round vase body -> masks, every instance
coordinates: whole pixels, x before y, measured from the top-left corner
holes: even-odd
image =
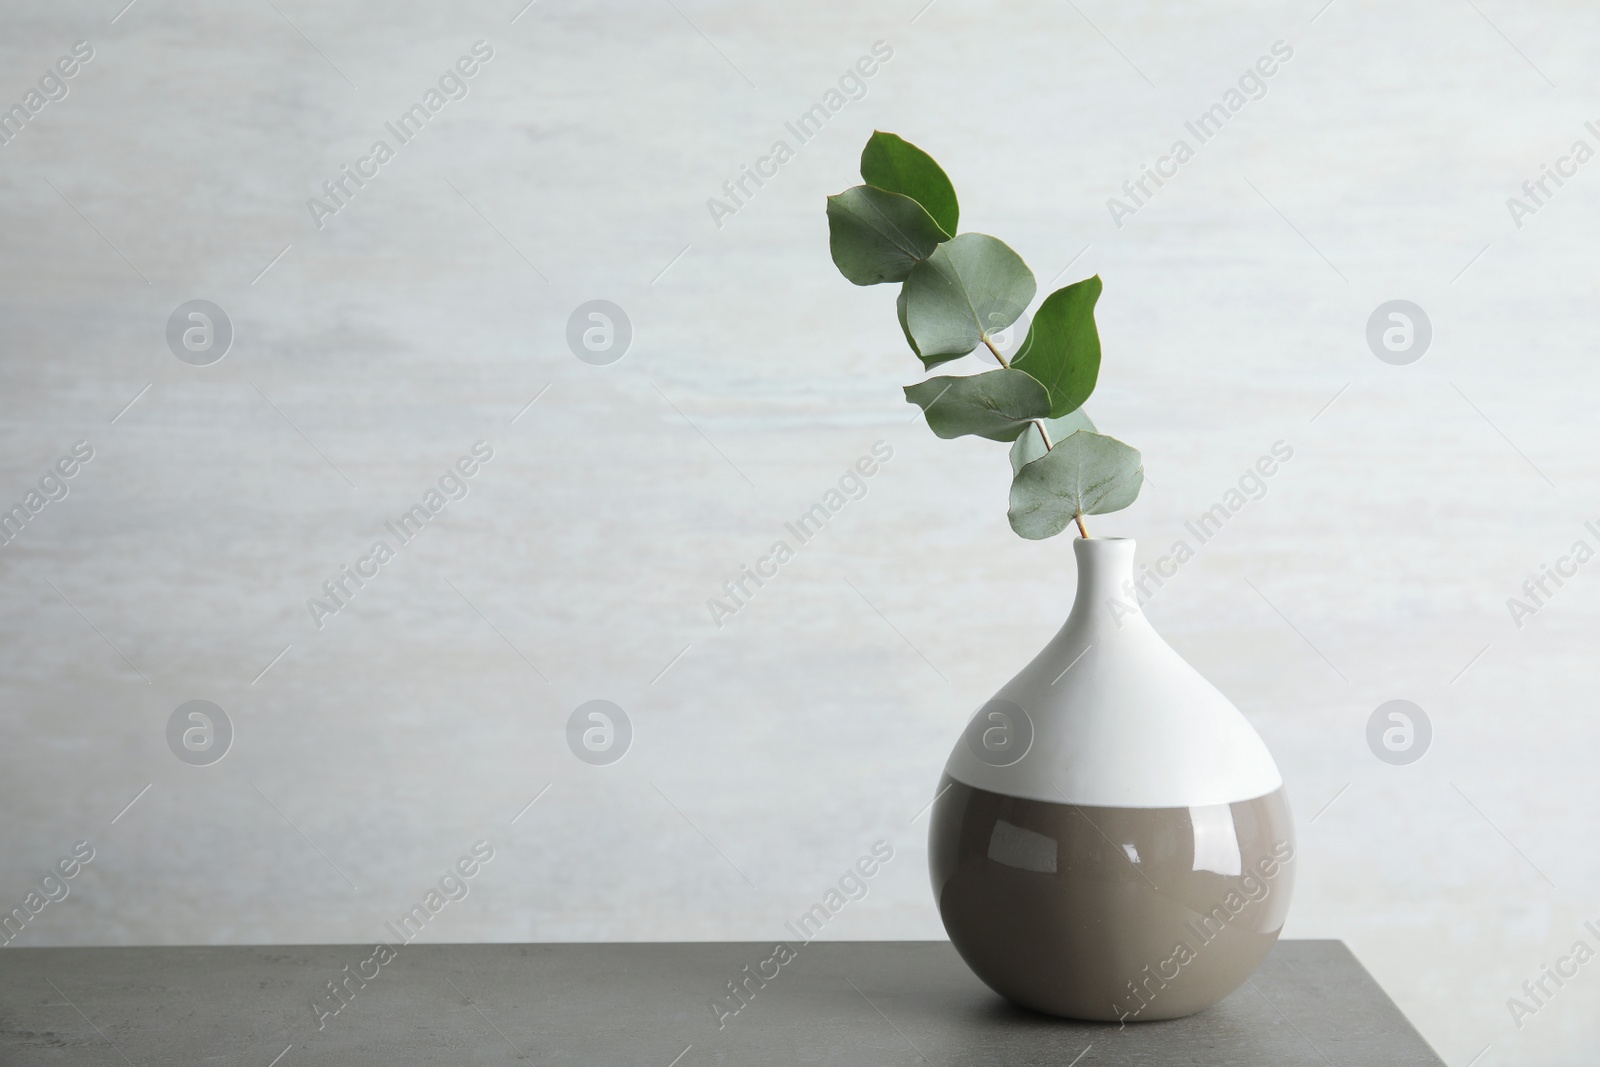
[[[1027,1008],[1076,1019],[1147,1021],[1185,1016],[1214,1004],[1244,982],[1276,942],[1287,912],[1296,864],[1293,826],[1281,776],[1263,742],[1233,705],[1171,649],[1149,625],[1130,594],[1135,543],[1125,539],[1076,540],[1078,592],[1068,621],[1041,653],[976,713],[946,765],[930,822],[930,871],[941,916],[954,946],[977,975],[999,994]]]

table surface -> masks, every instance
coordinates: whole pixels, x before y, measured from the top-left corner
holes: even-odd
[[[236,1064],[258,1066],[452,1064],[627,1065],[676,1067],[718,1064],[1028,1065],[1177,1064],[1348,1067],[1442,1064],[1342,942],[1280,941],[1251,981],[1217,1007],[1186,1019],[1126,1026],[1065,1022],[1014,1008],[983,987],[945,942],[819,942],[801,945],[739,1012],[719,1019],[711,1001],[774,953],[770,944],[708,943],[402,945],[386,965],[366,965],[372,946],[276,946],[5,949],[0,973],[0,1061],[8,1065]],[[312,1007],[346,968],[377,977],[350,980],[348,1000],[336,1015]]]

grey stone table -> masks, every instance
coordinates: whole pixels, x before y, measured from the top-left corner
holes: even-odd
[[[654,1067],[721,1065],[1079,1065],[1290,1065],[1407,1067],[1442,1063],[1340,941],[1295,941],[1280,943],[1252,980],[1220,1005],[1189,1019],[1132,1025],[1070,1023],[1015,1009],[988,991],[943,942],[821,942],[800,946],[788,962],[774,962],[772,945],[718,943],[403,945],[389,956],[356,946],[3,949],[0,959],[0,1065],[238,1065],[260,1067],[515,1064]],[[743,981],[748,991],[743,1002],[730,998],[728,983]],[[343,997],[329,993],[329,981],[342,981]]]

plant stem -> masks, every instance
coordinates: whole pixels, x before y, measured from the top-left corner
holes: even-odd
[[[1008,363],[987,335],[982,335],[983,342],[1003,368],[1010,368]],[[1042,420],[1032,420],[1039,433],[1047,453],[1053,449],[1053,445],[1045,428]],[[1081,514],[1073,516],[1082,538],[1090,539]]]
[[[982,335],[982,340],[1003,368],[1009,369],[1009,364],[994,345],[987,335]],[[1054,447],[1050,439],[1041,420],[1032,420],[1039,433],[1047,453]]]
[[[1009,368],[1009,364],[986,334],[983,334],[982,339],[983,343],[991,352],[999,363],[1002,368]]]

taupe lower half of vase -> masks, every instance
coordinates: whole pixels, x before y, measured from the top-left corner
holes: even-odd
[[[973,971],[996,992],[1027,1008],[1075,1019],[1141,1021],[1176,1018],[1211,1006],[1239,986],[1265,957],[1281,931],[1292,889],[1295,855],[1291,818],[1283,788],[1256,799],[1194,808],[1119,808],[1060,804],[1008,796],[964,785],[946,775],[935,805],[930,830],[930,870],[941,916],[953,943]]]

